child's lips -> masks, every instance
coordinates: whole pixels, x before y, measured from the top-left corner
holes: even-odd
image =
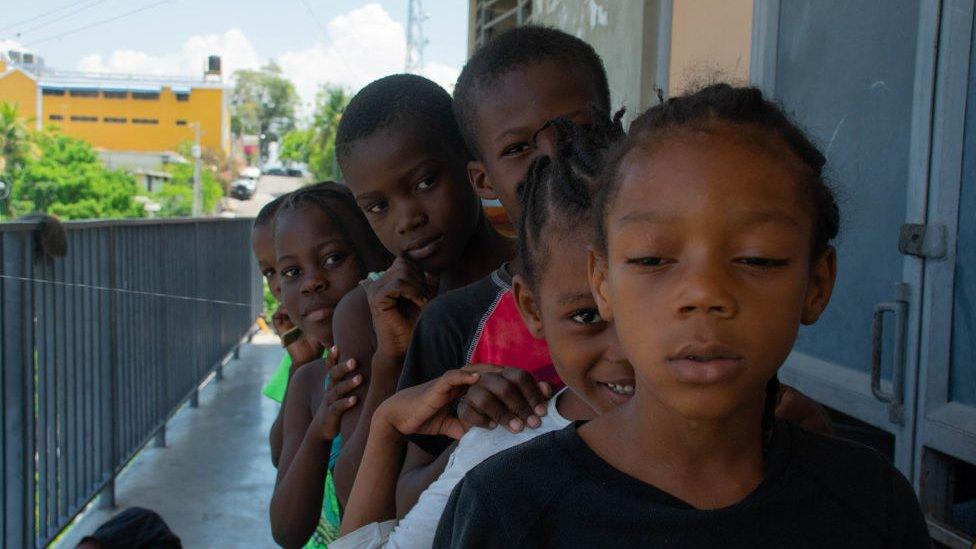
[[[422,260],[430,257],[437,253],[444,238],[444,234],[431,237],[427,237],[413,243],[407,248],[406,253],[412,258],[416,260]]]
[[[624,380],[620,381],[605,382],[597,381],[597,386],[601,388],[609,397],[613,402],[619,404],[625,402],[633,396],[635,388],[634,380]]]
[[[334,311],[334,307],[328,306],[319,306],[321,307],[310,308],[304,315],[307,320],[313,322],[321,322],[331,318]]]
[[[726,381],[736,376],[744,368],[745,362],[742,358],[734,357],[711,357],[690,356],[668,359],[668,367],[680,382],[696,384],[710,384]]]

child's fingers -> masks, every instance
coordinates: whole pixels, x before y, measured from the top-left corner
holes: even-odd
[[[350,396],[335,401],[329,404],[327,415],[323,423],[324,433],[326,438],[333,439],[338,436],[341,416],[347,411],[356,405],[358,401],[356,396]]]
[[[361,374],[357,374],[349,379],[345,379],[331,386],[329,392],[333,394],[332,400],[338,400],[360,385],[363,380],[363,376]]]
[[[499,425],[505,426],[508,430],[514,433],[520,432],[524,427],[524,421],[512,414],[509,408],[495,394],[480,384],[469,388],[464,400],[482,414],[487,416],[492,421]]]
[[[338,363],[330,367],[327,374],[330,379],[330,385],[334,385],[355,369],[357,366],[355,359],[351,359]]]
[[[488,429],[491,428],[492,421],[491,418],[484,414],[479,410],[469,403],[466,397],[462,397],[458,403],[457,412],[458,419],[465,424]]]
[[[527,376],[531,380],[531,376],[520,370],[509,368],[500,374],[484,376],[484,381],[478,385],[489,391],[508,411],[522,422],[534,428],[538,426],[540,422],[533,409],[533,402],[526,397],[519,383],[525,380],[520,379],[520,374]],[[534,381],[529,381],[529,385],[535,390]]]
[[[520,408],[526,404],[529,406],[528,413],[543,416],[547,413],[546,397],[540,389],[531,375],[523,370],[514,368],[507,368],[502,372],[502,376],[509,380],[519,389],[524,400],[519,400],[517,397],[508,404],[514,404],[521,407],[517,410],[513,410],[521,417],[526,418],[526,411]]]
[[[491,364],[481,363],[477,363],[473,364],[469,364],[461,368],[462,370],[466,371],[482,373],[482,374],[489,373],[497,373],[502,371],[505,369],[504,367]]]

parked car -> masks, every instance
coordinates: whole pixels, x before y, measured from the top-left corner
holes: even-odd
[[[287,173],[284,167],[280,165],[265,165],[262,170],[263,175],[280,176],[286,176]]]
[[[240,174],[242,178],[253,179],[258,179],[262,173],[259,167],[250,166],[241,170]]]
[[[257,184],[255,179],[242,178],[234,181],[231,185],[230,193],[232,197],[242,200],[249,200],[255,193]]]

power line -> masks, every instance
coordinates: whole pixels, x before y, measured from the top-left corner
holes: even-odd
[[[165,3],[168,3],[172,0],[161,0],[152,4],[109,18],[101,20],[54,35],[31,43],[29,46],[35,46],[38,44],[57,39],[100,25],[118,20],[125,17],[150,9]]]
[[[328,32],[321,23],[315,13],[309,5],[306,0],[299,0],[308,12],[313,21],[318,27],[325,36]],[[358,81],[359,72],[351,68],[342,56],[336,51],[336,56],[339,61],[348,72],[356,76]]]
[[[66,4],[58,8],[53,9],[35,16],[15,22],[4,27],[0,27],[0,32],[19,26],[56,13],[62,11],[67,8],[73,7],[79,4],[83,4],[90,0],[83,0],[82,2]]]
[[[44,22],[24,30],[18,31],[15,35],[19,37],[24,34],[33,32],[64,20],[104,2],[108,0],[95,0],[94,2],[87,5],[80,5],[77,9],[68,12],[56,18]]]

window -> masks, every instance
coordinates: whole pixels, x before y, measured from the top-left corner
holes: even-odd
[[[176,125],[179,126],[185,126],[187,125],[187,121],[182,119],[178,119],[180,120],[176,120]]]
[[[62,89],[56,89],[44,88],[41,93],[46,96],[64,96],[66,92]]]
[[[109,123],[126,123],[127,119],[123,117],[104,117],[102,122]]]
[[[133,118],[132,121],[133,124],[154,125],[158,124],[158,119]]]
[[[104,98],[117,99],[126,99],[128,96],[128,92],[124,91],[104,91],[102,93]]]
[[[178,92],[177,94],[176,92],[176,97],[177,101],[184,102],[188,101],[189,99],[189,93],[182,92]]]
[[[61,115],[57,115],[51,114],[53,115],[49,115],[49,120],[58,121],[60,121],[64,119],[65,118]]]
[[[98,118],[94,116],[74,116],[69,117],[72,122],[97,122]]]
[[[132,99],[143,100],[157,100],[161,97],[159,92],[132,92]]]
[[[68,94],[72,97],[97,97],[100,93],[96,90],[88,90],[79,89],[75,90],[70,90]]]

